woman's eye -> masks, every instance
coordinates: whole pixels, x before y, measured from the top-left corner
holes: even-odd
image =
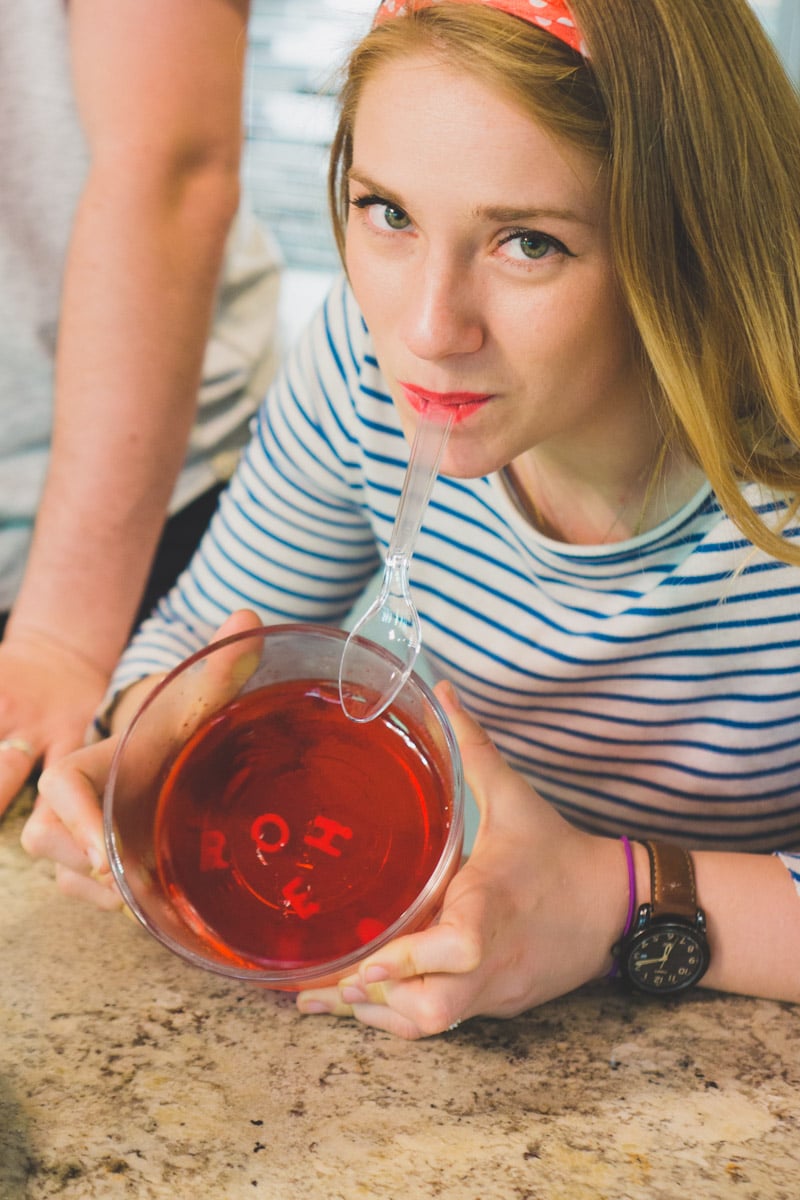
[[[376,220],[384,222],[390,228],[394,230],[407,228],[410,223],[408,216],[402,209],[396,206],[387,204],[387,205],[374,206],[373,210]]]
[[[541,260],[556,254],[563,254],[572,256],[563,243],[549,235],[530,230],[513,232],[501,241],[502,250],[511,258],[520,261],[526,260],[531,261]]]
[[[403,231],[410,227],[411,222],[406,212],[399,206],[375,196],[364,196],[351,200],[353,207],[366,211],[369,220],[378,230]]]

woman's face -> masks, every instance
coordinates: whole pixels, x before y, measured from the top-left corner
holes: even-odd
[[[631,347],[631,326],[616,285],[609,244],[606,182],[597,160],[550,135],[511,102],[473,78],[458,74],[432,57],[422,55],[383,65],[365,84],[354,123],[346,260],[349,276],[407,435],[422,408],[454,406],[456,419],[442,466],[446,473],[469,478],[492,472],[534,449],[589,463],[605,450],[614,457],[642,424],[643,391]]]

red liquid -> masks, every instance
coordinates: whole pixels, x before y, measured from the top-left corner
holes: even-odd
[[[412,903],[439,860],[449,830],[450,802],[444,779],[426,754],[387,713],[366,724],[355,724],[342,713],[336,686],[307,680],[270,685],[232,701],[196,731],[172,767],[161,792],[156,820],[156,856],[163,887],[186,923],[228,960],[261,968],[311,966],[360,949],[391,925]]]

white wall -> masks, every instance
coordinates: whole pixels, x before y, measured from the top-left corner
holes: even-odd
[[[800,0],[751,0],[752,5],[759,16],[768,32],[773,38],[795,83],[800,85]]]

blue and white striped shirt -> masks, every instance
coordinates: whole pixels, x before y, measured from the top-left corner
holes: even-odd
[[[754,549],[721,510],[708,486],[663,525],[627,542],[598,546],[571,546],[544,538],[519,512],[501,474],[472,480],[438,478],[412,563],[411,584],[423,623],[424,646],[434,674],[448,678],[512,764],[569,819],[595,833],[668,838],[696,848],[797,852],[800,848],[800,571]],[[191,566],[127,650],[112,684],[113,691],[146,673],[165,670],[202,646],[229,612],[251,606],[266,621],[341,622],[377,569],[388,542],[409,451],[377,363],[368,332],[347,285],[340,282],[286,365],[254,421],[252,441]],[[800,859],[785,858],[788,869],[800,870]],[[747,499],[758,506],[758,492],[750,486]]]

